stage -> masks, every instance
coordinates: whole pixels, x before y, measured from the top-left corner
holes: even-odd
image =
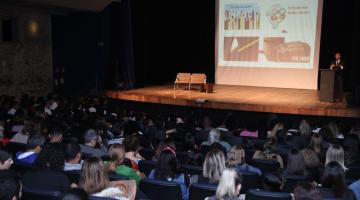
[[[319,101],[319,92],[315,90],[288,89],[256,87],[223,85],[214,85],[214,89],[213,93],[201,93],[198,87],[193,87],[190,92],[185,86],[181,86],[174,93],[173,85],[164,85],[162,86],[154,86],[124,91],[118,91],[114,90],[106,92],[106,96],[115,99],[142,102],[183,106],[201,107],[206,108],[261,112],[306,115],[328,116],[337,117],[351,117],[356,118],[360,117],[360,107],[350,107],[343,102],[329,103]],[[198,99],[206,101],[203,103],[196,103]]]

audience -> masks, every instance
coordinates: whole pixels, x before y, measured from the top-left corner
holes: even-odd
[[[203,174],[201,175],[195,175],[191,177],[191,182],[193,183],[214,184],[218,184],[219,181],[222,173],[225,168],[226,168],[225,163],[225,158],[224,154],[221,150],[217,149],[212,149],[206,154],[204,163],[203,164]]]
[[[35,170],[29,171],[23,175],[22,180],[23,185],[28,187],[35,188],[39,188],[58,191],[61,192],[66,192],[70,188],[70,184],[68,179],[66,175],[62,173],[64,166],[64,162],[65,158],[63,149],[62,145],[57,143],[52,143],[54,144],[49,144],[41,151],[36,160],[34,164]]]
[[[20,200],[21,196],[21,183],[17,177],[13,176],[6,176],[4,177],[0,177],[0,199],[3,200]]]
[[[244,150],[241,145],[234,145],[227,154],[226,166],[230,168],[234,168],[238,170],[243,173],[254,173],[260,176],[262,175],[262,174],[261,170],[257,168],[247,164],[245,161],[245,154]]]
[[[79,144],[77,142],[73,141],[70,141],[66,143],[65,142],[64,147],[65,162],[64,165],[64,171],[72,171],[76,170],[77,171],[81,170],[83,162],[83,160],[81,160],[81,148]]]
[[[42,135],[38,134],[34,134],[30,136],[27,141],[27,150],[24,152],[18,152],[16,155],[15,162],[23,164],[32,165],[36,159],[39,153],[40,153],[45,142],[45,137]]]
[[[208,140],[201,143],[202,147],[203,146],[205,145],[210,146],[214,143],[218,143],[222,145],[226,150],[227,151],[229,151],[231,147],[227,142],[223,141],[220,140],[221,135],[220,134],[220,130],[218,129],[211,129],[209,133]]]
[[[180,167],[177,159],[176,158],[176,154],[174,150],[169,147],[166,147],[161,154],[155,169],[151,171],[148,178],[151,179],[157,179],[167,181],[175,182],[179,184],[181,188],[183,200],[187,200],[189,197],[189,192],[185,184],[185,178],[184,174],[180,173],[179,169]]]
[[[129,177],[130,180],[134,180],[138,185],[141,179],[141,177],[145,178],[145,176],[138,171],[136,171],[131,168],[123,164],[125,157],[125,149],[123,145],[119,144],[112,144],[109,149],[109,153],[110,161],[104,161],[105,165],[107,165],[110,172],[113,172],[119,175]]]
[[[285,182],[284,184],[284,179],[282,178],[280,174],[276,173],[268,173],[263,177],[262,184],[262,188],[264,191],[275,192],[281,192],[283,189]]]
[[[136,185],[134,181],[116,181],[110,182],[107,170],[103,162],[100,158],[95,157],[91,157],[84,162],[81,172],[79,183],[79,187],[85,190],[87,194],[99,197],[105,197],[118,199],[123,200],[134,200],[136,193]]]
[[[322,200],[323,198],[321,193],[319,189],[309,182],[300,182],[295,188],[293,192],[294,200]]]
[[[140,146],[140,141],[138,136],[136,135],[130,135],[126,137],[124,141],[125,149],[126,150],[125,157],[131,161],[131,165],[134,170],[138,170],[138,162],[145,159],[140,155],[139,150],[141,149]]]
[[[310,178],[311,175],[308,172],[306,168],[304,156],[297,150],[295,149],[291,149],[288,155],[287,162],[287,166],[284,172],[282,173],[285,175],[292,175],[303,176],[307,178]]]
[[[335,161],[331,161],[325,166],[321,179],[321,191],[324,198],[338,198],[351,199],[355,199],[353,193],[347,187],[344,170],[342,166],[337,162]]]
[[[333,145],[329,147],[326,153],[326,154],[325,166],[329,163],[333,161],[337,162],[342,167],[345,172],[347,169],[345,166],[344,152],[342,146],[338,145]]]
[[[84,134],[84,144],[82,144],[80,145],[81,149],[81,153],[92,156],[99,157],[99,158],[104,156],[108,155],[108,151],[106,147],[102,144],[102,139],[94,129],[88,129]]]
[[[264,148],[263,151],[258,150],[254,152],[253,159],[271,160],[277,161],[280,165],[280,168],[283,168],[284,166],[282,157],[277,153],[276,148],[276,140],[272,138],[270,138],[269,141],[264,144]]]
[[[208,200],[241,200],[245,199],[244,196],[240,197],[239,198],[240,193],[242,180],[242,176],[240,173],[233,169],[224,169],[220,180],[217,188],[215,196],[211,197],[205,199]]]

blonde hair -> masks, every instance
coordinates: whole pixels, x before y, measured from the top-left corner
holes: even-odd
[[[216,191],[215,198],[217,200],[222,200],[225,198],[230,198],[237,197],[239,192],[237,189],[238,186],[241,185],[242,179],[242,175],[233,169],[224,169],[219,183]]]
[[[221,175],[223,171],[225,168],[225,158],[224,153],[220,150],[210,150],[206,155],[205,160],[203,166],[203,176],[210,179],[210,182],[214,183],[220,180]]]
[[[333,145],[329,147],[326,153],[326,157],[325,166],[332,161],[336,161],[339,165],[341,165],[344,170],[348,169],[345,167],[344,160],[344,151],[342,147],[343,146],[337,145]]]
[[[88,194],[92,194],[97,193],[105,189],[109,186],[109,180],[107,168],[105,166],[103,162],[100,158],[95,157],[91,157],[85,161],[82,167],[80,177],[79,183],[79,187],[85,190]]]
[[[118,165],[119,164],[121,164],[125,157],[125,149],[124,145],[120,144],[114,144],[110,146],[109,150],[109,154],[110,160],[114,162]]]
[[[227,154],[226,166],[229,167],[236,167],[237,165],[245,163],[245,154],[244,150],[241,145],[234,145]]]

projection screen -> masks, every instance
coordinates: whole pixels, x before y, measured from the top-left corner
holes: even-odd
[[[253,86],[287,88],[310,89],[317,89],[318,70],[322,12],[323,0],[216,0],[216,28],[215,57],[216,69],[215,78],[216,84]]]

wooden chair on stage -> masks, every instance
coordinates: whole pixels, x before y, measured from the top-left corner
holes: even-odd
[[[179,84],[185,84],[187,85],[189,90],[190,90],[190,88],[191,74],[189,73],[178,73],[175,79],[174,84],[174,90],[176,90],[178,88]]]
[[[206,82],[206,75],[202,73],[194,73],[192,74],[191,75],[191,79],[189,85],[189,90],[191,89],[191,85],[200,85],[200,91],[201,89],[201,88],[205,86]]]

